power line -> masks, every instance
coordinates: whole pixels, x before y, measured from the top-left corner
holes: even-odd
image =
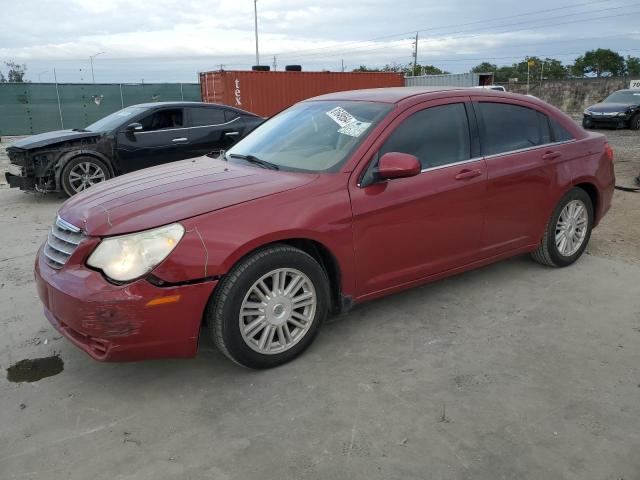
[[[640,11],[635,11],[631,12],[626,12],[622,14],[599,16],[562,22],[550,23],[546,23],[539,25],[532,25],[517,29],[493,32],[491,33],[500,34],[513,33],[523,31],[538,29],[553,26],[565,25],[577,23],[582,23],[594,20],[599,20],[624,16],[632,16],[640,13]],[[388,44],[383,46],[365,46],[348,50],[326,50],[322,53],[303,55],[281,56],[290,60],[293,59],[316,57],[324,58],[339,55],[349,55],[391,48]],[[448,40],[457,40],[477,37],[486,33],[472,33],[474,34],[454,37],[448,36],[449,34],[441,34]],[[517,23],[499,25],[487,28],[501,28],[516,25],[520,25],[528,22],[515,22]],[[574,16],[574,14],[560,16],[554,18],[561,18],[569,16]],[[550,20],[549,18],[537,19],[537,21],[545,21]],[[617,7],[614,9],[624,8],[628,7],[628,5],[621,7]],[[403,40],[397,40],[397,42],[410,40],[408,38]],[[459,32],[452,32],[451,34],[463,33],[464,31]]]
[[[416,32],[427,32],[449,28],[466,26],[478,24],[486,24],[492,22],[525,16],[537,15],[565,9],[587,6],[611,2],[617,0],[592,0],[592,1],[563,6],[554,8],[530,11],[519,14],[492,18],[463,23],[445,25],[443,26],[418,29],[414,29],[404,32],[386,35],[366,40],[354,41],[342,44],[341,47],[369,42],[412,34]],[[326,50],[325,46],[316,48],[299,50],[295,53],[301,53]],[[578,12],[573,15],[585,14],[593,12]],[[279,55],[285,54],[287,52],[280,52]]]

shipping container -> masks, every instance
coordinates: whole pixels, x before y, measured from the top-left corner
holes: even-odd
[[[440,87],[444,86],[459,87],[471,87],[485,85],[489,85],[493,83],[493,73],[464,73],[462,74],[424,75],[420,76],[406,77],[405,82],[405,86],[409,86]]]
[[[404,76],[400,73],[366,72],[315,72],[293,71],[274,72],[264,71],[213,71],[200,73],[200,84],[203,101],[229,105],[266,117],[271,116],[301,100],[332,92],[369,88],[392,87],[404,87]]]

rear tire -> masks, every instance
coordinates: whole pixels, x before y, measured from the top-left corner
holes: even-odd
[[[582,255],[589,241],[594,219],[592,202],[588,194],[580,188],[573,188],[559,201],[546,227],[539,247],[531,254],[533,259],[540,264],[553,267],[564,267],[573,263]]]
[[[640,128],[640,113],[638,113],[633,116],[630,120],[629,124],[629,128],[632,130],[639,130]]]
[[[275,244],[258,250],[239,262],[216,287],[207,307],[205,315],[213,340],[218,349],[233,361],[245,367],[257,369],[270,368],[292,360],[304,351],[314,341],[320,325],[326,318],[329,306],[329,281],[323,268],[314,258],[299,249],[283,244]]]
[[[103,182],[111,178],[111,172],[107,165],[103,161],[91,156],[85,155],[80,155],[69,160],[64,167],[61,174],[61,185],[65,194],[70,197],[86,189],[95,184]]]

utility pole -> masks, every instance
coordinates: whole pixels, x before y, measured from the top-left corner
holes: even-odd
[[[341,63],[341,71],[344,72],[344,61],[342,58]]]
[[[277,64],[276,57],[274,54],[273,59],[273,70],[276,71],[277,69]]]
[[[258,38],[258,32],[257,11],[257,0],[254,0],[254,15],[255,37],[255,49],[256,61],[256,65],[260,65],[259,59]]]
[[[221,72],[224,68],[224,64],[220,64],[219,67],[219,69]]]
[[[419,32],[416,32],[414,47],[413,57],[414,57],[413,67],[412,76],[415,76],[417,65],[418,48],[418,44]]]
[[[92,83],[96,84],[95,83],[95,80],[93,64],[93,58],[94,58],[102,54],[107,53],[103,51],[90,56],[91,71],[92,77]]]
[[[545,62],[543,61],[541,65],[540,83],[542,86],[543,79],[543,75]]]

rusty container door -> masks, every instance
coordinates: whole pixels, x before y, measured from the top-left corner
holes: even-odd
[[[362,72],[271,72],[249,71],[215,71],[200,74],[202,97],[205,102],[226,104],[266,117],[271,116],[299,101],[312,97],[332,92],[370,88],[399,87],[404,85],[404,78],[402,74],[396,73]]]

